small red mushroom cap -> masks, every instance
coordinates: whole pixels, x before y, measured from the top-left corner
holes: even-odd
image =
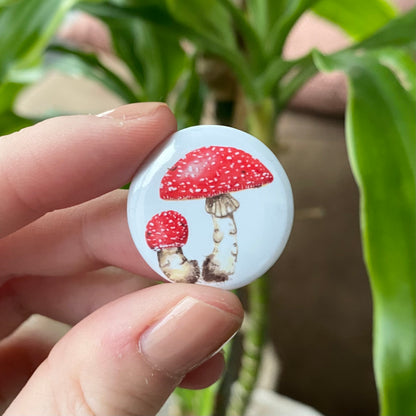
[[[146,241],[149,247],[153,250],[159,251],[163,248],[180,247],[186,244],[188,237],[188,227],[186,219],[179,213],[172,210],[159,213],[153,216],[147,224],[145,232]]]
[[[207,198],[222,194],[263,186],[273,181],[273,176],[270,172],[260,161],[244,151],[233,147],[212,146],[199,148],[188,153],[167,171],[161,182],[160,191],[160,198],[167,200],[177,200]]]

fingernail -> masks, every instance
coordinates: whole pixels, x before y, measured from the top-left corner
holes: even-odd
[[[184,375],[193,368],[201,364],[221,349],[221,348],[239,329],[241,322],[239,317],[202,301],[189,297],[185,297],[163,318],[144,332],[139,341],[139,349],[151,366],[172,375]]]
[[[158,102],[147,102],[143,103],[138,103],[130,104],[119,107],[115,109],[112,109],[96,115],[98,117],[103,118],[107,118],[125,121],[130,120],[138,119],[145,116],[149,116],[155,113],[162,107],[167,107],[166,104]]]

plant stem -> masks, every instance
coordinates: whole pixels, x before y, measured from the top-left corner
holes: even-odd
[[[257,380],[261,361],[261,357],[265,343],[268,323],[269,284],[267,275],[264,276],[251,283],[247,288],[248,292],[248,310],[246,331],[243,334],[243,351],[241,359],[241,367],[236,381],[233,387],[226,415],[229,416],[241,416],[245,414],[248,405]],[[266,98],[255,104],[248,104],[248,123],[247,128],[248,132],[258,138],[269,147],[273,147],[274,143],[275,119],[275,107],[272,98]]]
[[[268,306],[269,300],[269,284],[267,275],[264,276],[251,283],[248,288],[248,306],[249,314],[247,318],[247,325],[243,341],[243,352],[241,360],[241,367],[238,378],[234,385],[227,410],[226,416],[244,416],[257,380],[261,361],[261,357],[266,338]]]
[[[241,358],[242,342],[243,335],[240,331],[232,340],[229,347],[229,352],[226,356],[226,370],[221,379],[215,399],[212,415],[215,416],[224,416],[226,415],[231,395],[233,383],[238,377],[241,365],[240,358]],[[242,289],[237,289],[237,296]]]
[[[255,70],[260,70],[264,64],[265,57],[262,43],[257,33],[246,17],[241,9],[231,0],[220,0],[224,6],[230,13],[234,20],[236,26],[245,42],[245,48],[249,54],[249,60]]]
[[[263,142],[267,146],[272,149],[275,147],[275,125],[276,117],[274,99],[267,97],[256,103],[249,103],[248,105],[247,128],[248,132]]]

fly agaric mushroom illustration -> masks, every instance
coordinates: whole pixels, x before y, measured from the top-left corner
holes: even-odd
[[[199,266],[195,260],[188,261],[183,253],[182,248],[186,243],[188,238],[188,227],[186,219],[180,213],[171,210],[162,212],[153,216],[147,224],[145,232],[146,242],[151,249],[156,251],[160,268],[163,272],[170,280],[175,282],[192,283],[196,282],[200,274]]]
[[[169,169],[162,179],[160,189],[160,197],[165,200],[185,200],[205,198],[205,209],[212,217],[214,228],[213,238],[214,244],[213,252],[203,262],[202,275],[205,281],[226,281],[234,272],[238,253],[237,236],[237,230],[233,213],[238,209],[240,204],[230,193],[260,187],[273,181],[273,176],[270,172],[260,161],[244,151],[233,147],[217,146],[209,146],[196,149],[188,153]]]

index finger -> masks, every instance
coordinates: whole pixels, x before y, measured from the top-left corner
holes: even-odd
[[[141,103],[127,105],[101,115],[67,116],[50,119],[0,139],[0,238],[22,227],[50,211],[78,204],[120,187],[129,181],[140,164],[157,145],[176,130],[176,122],[173,115],[164,103]]]

